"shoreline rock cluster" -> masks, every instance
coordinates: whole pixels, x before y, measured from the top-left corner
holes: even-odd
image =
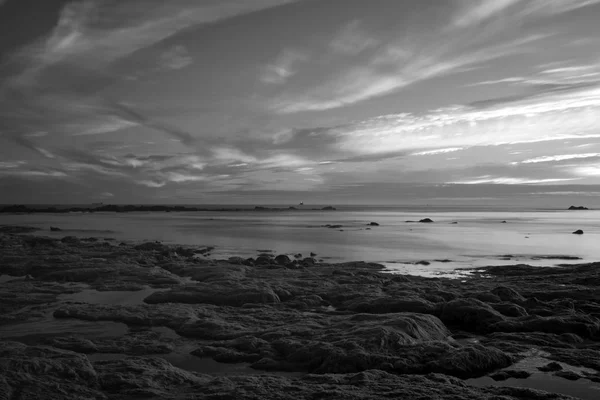
[[[532,374],[549,374],[567,385],[573,379],[600,382],[600,262],[544,268],[521,265],[479,268],[462,280],[396,275],[382,272],[383,265],[361,262],[326,264],[313,258],[293,261],[284,255],[242,260],[214,260],[196,257],[202,247],[172,246],[154,242],[121,245],[110,241],[63,240],[33,235],[33,227],[0,228],[0,274],[23,278],[0,283],[0,393],[8,393],[6,398],[90,398],[107,399],[146,398],[189,399],[328,398],[503,399],[571,399],[565,394],[552,394],[524,388],[492,386],[483,388],[468,385],[468,379],[485,376],[495,379],[525,379]],[[187,357],[230,364],[246,364],[265,375],[214,376],[179,368],[166,360],[166,355],[188,348]],[[131,293],[147,288],[155,289],[139,303],[88,302],[60,300],[82,291]],[[68,327],[89,324],[114,324],[125,327],[125,332],[101,337],[59,327]],[[543,354],[543,363],[528,371],[518,367],[533,352]],[[45,334],[32,335],[24,328],[38,325]],[[94,359],[93,354],[118,354],[114,359]],[[276,375],[283,371],[300,373],[297,377]]]

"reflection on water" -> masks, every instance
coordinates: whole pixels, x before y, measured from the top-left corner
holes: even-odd
[[[586,379],[582,379],[575,381],[571,381],[544,373],[536,373],[526,379],[519,379],[511,378],[505,381],[501,381],[497,382],[488,377],[467,380],[467,383],[477,387],[496,386],[520,387],[541,390],[573,396],[585,400],[596,400],[600,398],[600,385],[592,382]]]
[[[58,300],[63,301],[82,302],[92,304],[121,305],[137,305],[144,304],[143,299],[160,290],[151,288],[147,288],[137,291],[98,291],[94,289],[85,289],[77,293],[71,294],[63,294],[58,296]]]

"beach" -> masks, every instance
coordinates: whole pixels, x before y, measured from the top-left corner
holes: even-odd
[[[599,265],[569,254],[529,252],[529,262],[518,262],[519,255],[496,251],[490,256],[504,256],[503,265],[476,265],[447,276],[400,273],[379,262],[323,259],[320,254],[294,249],[288,254],[275,245],[253,250],[252,256],[221,256],[207,243],[181,243],[118,237],[118,232],[91,232],[101,228],[85,223],[76,228],[63,217],[59,230],[49,231],[47,218],[36,226],[3,225],[0,229],[0,393],[8,393],[8,398],[189,399],[329,398],[530,399],[596,399],[600,389],[600,296]],[[369,234],[386,224],[381,214],[376,226],[358,219],[356,234]],[[566,239],[586,237],[591,228],[579,214],[569,214],[586,232],[583,237],[559,230]],[[432,218],[440,229],[467,224],[464,218],[456,225],[438,215]],[[431,223],[403,222],[407,229],[433,229]],[[330,235],[347,233],[321,226],[310,228]],[[330,217],[318,225],[337,222]]]

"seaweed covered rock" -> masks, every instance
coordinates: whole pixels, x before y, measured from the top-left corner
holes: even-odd
[[[489,305],[479,300],[471,298],[453,300],[444,304],[441,310],[440,318],[443,322],[452,326],[456,326],[468,331],[486,332],[490,330],[492,325],[505,320],[505,317]]]

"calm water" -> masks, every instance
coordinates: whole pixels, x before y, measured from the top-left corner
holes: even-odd
[[[380,210],[345,211],[221,212],[157,213],[125,213],[0,215],[0,224],[15,224],[41,227],[48,236],[61,237],[66,235],[111,237],[121,241],[159,240],[164,242],[216,247],[210,258],[220,258],[232,256],[256,256],[259,250],[271,250],[277,253],[309,255],[311,251],[330,261],[355,261],[360,260],[378,262],[402,272],[423,274],[451,270],[458,267],[523,263],[534,265],[552,265],[565,261],[551,260],[534,260],[535,256],[562,255],[578,256],[587,261],[600,261],[600,211],[437,211],[432,209],[413,211],[384,209]],[[427,217],[435,220],[430,224],[407,222]],[[50,225],[62,228],[62,232],[49,232]],[[429,261],[429,266],[409,264],[419,261]],[[583,229],[585,235],[572,235],[575,229]],[[334,230],[323,226],[327,224],[343,226]],[[509,261],[501,259],[501,255],[513,255]],[[369,222],[378,222],[380,226],[367,227]],[[443,259],[452,262],[438,262]]]

